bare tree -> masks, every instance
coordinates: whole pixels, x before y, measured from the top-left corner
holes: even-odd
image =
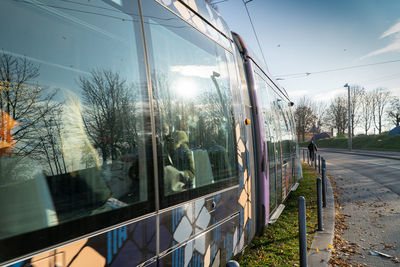
[[[299,136],[301,136],[301,140],[304,141],[306,132],[308,132],[315,123],[317,116],[314,114],[313,109],[314,108],[313,103],[311,99],[304,96],[299,100],[299,101],[294,113],[296,125],[296,129],[298,133]]]
[[[158,100],[154,103],[157,105],[157,110],[161,113],[155,118],[160,118],[164,124],[169,126],[173,126],[181,129],[180,121],[177,121],[177,117],[181,110],[183,110],[183,101],[178,101],[177,96],[173,94],[172,90],[168,90],[171,86],[171,81],[169,77],[166,73],[152,73],[152,85],[154,89],[153,97]]]
[[[373,115],[373,119],[375,126],[378,131],[379,134],[383,133],[382,132],[382,124],[383,124],[382,120],[385,110],[386,107],[390,100],[390,92],[386,90],[383,88],[378,88],[373,91],[373,95],[372,100],[373,98],[372,105],[374,114]]]
[[[119,152],[127,146],[135,146],[136,138],[135,122],[129,123],[129,120],[135,120],[134,113],[135,106],[131,92],[133,90],[118,74],[108,70],[93,70],[90,77],[80,77],[79,82],[83,92],[83,98],[85,106],[85,111],[83,117],[84,124],[88,134],[92,140],[95,147],[99,149],[102,154],[103,164],[106,164],[107,159],[111,158],[113,160],[117,158]],[[127,125],[133,125],[133,129],[127,129]]]
[[[222,85],[219,85],[216,81],[215,87],[210,89],[203,93],[201,100],[203,103],[207,103],[201,117],[205,124],[205,132],[208,140],[210,140],[209,137],[214,135],[213,140],[218,140],[219,144],[224,140],[229,143],[229,142],[233,141],[233,133],[229,131],[227,133],[226,130],[227,126],[231,124],[232,114],[229,107],[231,102],[232,102],[230,96],[225,92],[230,92],[227,88]],[[227,134],[228,138],[223,135]]]
[[[13,141],[13,153],[18,155],[27,156],[39,148],[40,144],[38,137],[38,126],[43,124],[43,118],[50,115],[58,109],[59,105],[50,103],[54,103],[53,99],[57,92],[56,90],[50,91],[46,88],[39,85],[35,80],[40,75],[39,66],[34,64],[27,59],[13,56],[5,53],[0,53],[0,110],[12,120],[17,122],[18,126],[14,128],[12,133]],[[6,142],[7,136],[0,136],[1,140]],[[1,127],[4,128],[5,121],[1,120]]]
[[[62,144],[61,139],[62,133],[65,129],[63,128],[61,116],[62,112],[61,104],[57,103],[46,103],[55,107],[48,109],[52,112],[48,112],[42,117],[41,122],[36,125],[35,126],[37,134],[38,147],[39,149],[35,150],[32,154],[34,158],[43,161],[48,164],[48,169],[52,175],[67,173],[67,168],[64,156],[62,152]],[[41,108],[46,109],[46,106]]]
[[[188,135],[191,145],[204,147],[211,146],[211,141],[216,141],[221,144],[233,140],[233,133],[226,130],[231,121],[232,115],[229,106],[232,101],[230,95],[226,94],[230,90],[216,77],[210,74],[211,82],[210,87],[201,88],[202,94],[196,99],[183,98],[176,90],[171,90],[174,81],[168,77],[166,73],[152,73],[154,91],[153,95],[156,100],[157,110],[160,114],[155,118],[160,118],[161,122],[166,126],[185,131]]]
[[[336,96],[332,101],[329,107],[329,111],[327,114],[327,119],[330,123],[333,128],[337,129],[337,134],[344,134],[347,126],[347,99],[343,96]]]
[[[360,112],[359,112],[361,108],[361,103],[363,99],[363,95],[365,91],[365,88],[358,85],[352,85],[350,91],[350,100],[351,104],[350,108],[351,128],[351,132],[353,137],[354,135],[354,129],[359,125],[361,118]]]
[[[388,112],[388,116],[389,118],[395,126],[399,126],[400,124],[400,98],[396,97],[395,98],[391,100],[390,105]]]
[[[373,98],[372,93],[367,93],[365,90],[362,94],[361,103],[361,121],[366,135],[367,135],[372,123],[373,114],[373,110],[372,103],[373,101],[372,96]]]
[[[327,102],[321,101],[312,105],[314,110],[315,111],[313,111],[317,118],[316,121],[316,126],[318,130],[318,132],[322,132],[325,125],[326,126],[327,124],[324,119],[328,110]]]

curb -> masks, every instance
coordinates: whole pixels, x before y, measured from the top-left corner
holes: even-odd
[[[311,247],[308,252],[307,258],[308,266],[328,266],[331,254],[331,250],[327,245],[333,245],[334,232],[335,220],[335,206],[333,192],[331,184],[329,180],[330,179],[326,179],[326,208],[323,208],[323,231],[317,231],[314,237]],[[318,248],[319,252],[316,252]]]
[[[363,156],[374,157],[391,159],[396,160],[400,160],[400,157],[393,156],[381,154],[379,153],[373,153],[375,152],[370,153],[358,151],[351,151],[335,149],[323,148],[318,149],[322,152],[336,153],[345,154],[361,155]]]

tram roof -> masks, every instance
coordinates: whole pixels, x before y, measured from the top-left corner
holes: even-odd
[[[213,7],[208,4],[203,0],[156,0],[161,4],[169,8],[174,10],[180,3],[190,8],[192,11],[203,19],[214,28],[221,33],[227,38],[231,40],[231,36],[229,28],[227,24],[222,17]]]
[[[280,85],[279,84],[273,77],[269,71],[267,71],[266,65],[261,63],[264,61],[259,60],[258,56],[257,55],[252,48],[247,45],[238,33],[232,32],[233,35],[237,36],[240,40],[240,44],[242,47],[238,49],[246,50],[247,55],[253,62],[263,73],[263,74],[267,76],[270,81],[274,84],[276,88],[279,92],[286,100],[290,102],[291,101],[289,96],[285,88]]]

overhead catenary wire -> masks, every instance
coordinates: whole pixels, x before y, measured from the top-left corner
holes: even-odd
[[[392,80],[400,79],[400,73],[396,73],[396,74],[382,76],[377,78],[362,81],[358,81],[354,82],[354,84],[358,84],[363,85],[361,86],[367,85],[384,82]]]
[[[254,0],[246,0],[248,1],[242,0],[247,14],[252,28],[254,34],[260,51],[262,57],[265,65],[266,70],[269,72],[268,66],[262,49],[259,41],[257,33],[255,29],[254,25],[247,7],[247,3],[248,3]]]
[[[276,75],[275,78],[278,80],[284,80],[307,77],[311,75],[325,73],[340,71],[351,69],[359,68],[377,65],[393,63],[400,62],[400,59],[396,60],[394,60],[379,62],[371,63],[367,64],[363,64],[351,66],[325,70],[310,72],[295,73],[291,74]]]
[[[352,85],[359,85],[363,87],[365,87],[365,85],[369,85],[373,84],[387,81],[391,80],[400,79],[400,73],[395,73],[397,74],[387,75],[373,79],[366,80],[362,81],[356,81],[352,82]],[[331,91],[342,89],[344,88],[341,86],[340,87],[336,87],[328,89],[324,89],[324,91],[328,92]]]

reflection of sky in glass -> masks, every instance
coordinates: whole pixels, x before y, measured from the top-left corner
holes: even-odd
[[[181,37],[181,26],[174,25],[170,27],[165,24],[160,24],[156,21],[150,19],[150,27],[152,47],[152,56],[155,60],[154,65],[158,75],[164,75],[168,70],[168,81],[171,89],[179,91],[174,93],[181,94],[185,86],[188,88],[184,94],[186,98],[198,96],[205,91],[215,90],[211,77],[214,71],[221,75],[216,79],[220,86],[229,86],[227,65],[225,61],[221,58],[215,56],[215,54],[224,55],[223,49],[202,35],[199,36],[197,30],[192,30],[188,31],[188,28],[184,27],[184,36],[190,38],[185,38]],[[179,21],[180,25],[184,24]]]
[[[71,90],[80,95],[77,81],[80,75],[88,75],[93,69],[110,69],[129,81],[138,80],[138,65],[134,64],[137,60],[134,29],[131,16],[125,14],[100,1],[91,1],[89,6],[75,3],[59,1],[25,2],[3,1],[2,6],[0,29],[2,36],[8,42],[1,42],[1,48],[3,52],[17,57],[25,57],[33,63],[40,66],[40,74],[38,78],[40,84],[52,88],[58,88]],[[15,14],[18,14],[18,19],[15,19]],[[11,27],[9,21],[13,22]]]

